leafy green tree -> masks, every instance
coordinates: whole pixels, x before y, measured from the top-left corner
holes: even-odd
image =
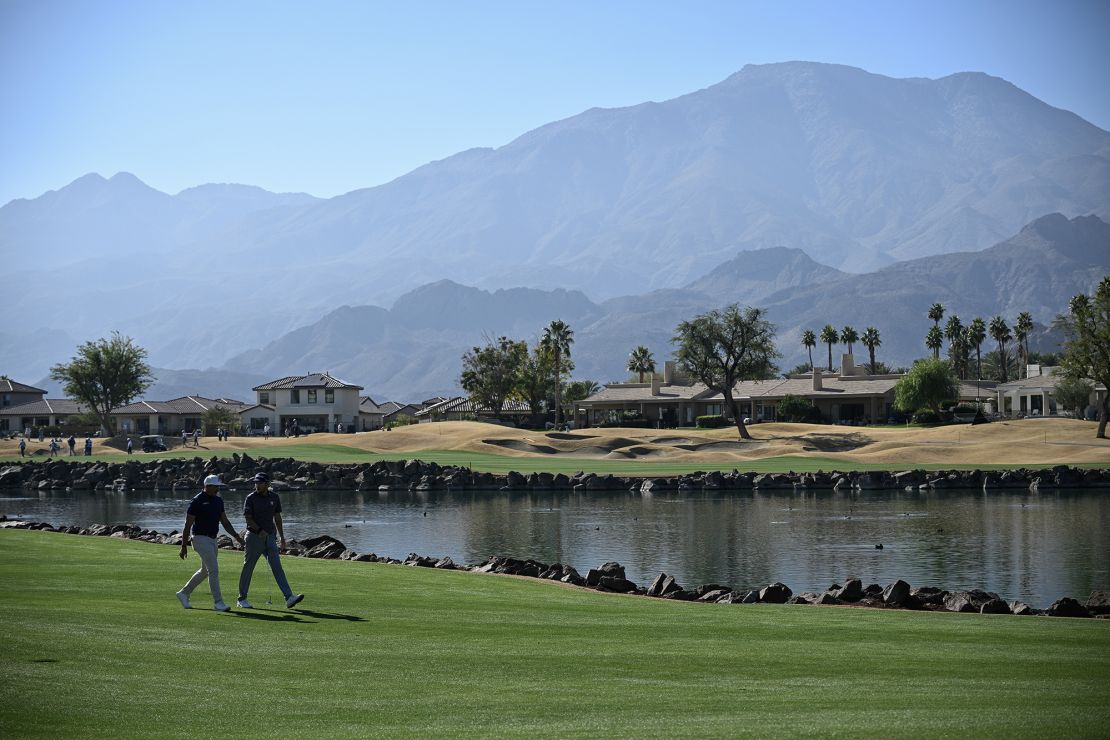
[[[800,363],[793,368],[783,373],[781,377],[788,378],[793,375],[809,374],[813,369],[809,363]]]
[[[861,340],[864,345],[868,349],[870,361],[869,366],[869,373],[873,375],[878,374],[875,353],[876,348],[881,345],[881,337],[879,331],[873,327],[867,327],[862,334]]]
[[[565,387],[563,393],[563,402],[565,407],[564,412],[571,412],[566,415],[573,416],[574,405],[578,402],[587,398],[601,390],[601,385],[595,381],[586,379],[568,382]]]
[[[517,389],[520,383],[520,375],[528,350],[526,342],[512,340],[503,336],[483,346],[475,346],[464,354],[462,360],[463,369],[460,378],[460,384],[479,408],[489,408],[495,418],[500,417],[505,402]]]
[[[981,356],[981,346],[986,337],[987,328],[983,319],[977,316],[968,326],[965,333],[967,342],[970,347],[974,347],[976,351],[977,369],[977,373],[976,377],[983,378]]]
[[[833,369],[832,358],[832,346],[839,341],[839,336],[837,330],[830,324],[828,324],[821,330],[820,337],[821,342],[828,344],[828,369],[831,373]]]
[[[1097,438],[1106,438],[1106,429],[1110,414],[1110,275],[1100,281],[1093,296],[1082,294],[1073,297],[1069,305],[1069,313],[1063,320],[1066,338],[1061,366],[1066,376],[1074,379],[1091,378],[1106,389],[1101,395],[1099,403],[1099,422],[1096,434]]]
[[[925,343],[927,347],[932,350],[934,359],[939,359],[939,351],[943,344],[943,334],[939,327],[935,326],[930,328],[926,336]]]
[[[1054,394],[1059,405],[1067,411],[1074,413],[1077,418],[1082,418],[1083,412],[1089,403],[1090,396],[1094,391],[1094,385],[1085,379],[1065,376],[1056,383]]]
[[[802,344],[807,349],[809,360],[809,371],[812,371],[814,367],[812,355],[812,351],[816,344],[816,335],[811,329],[805,329],[802,334]]]
[[[859,341],[859,336],[856,330],[850,326],[845,326],[840,332],[840,341],[847,346],[848,354],[853,354],[853,346],[855,342]]]
[[[679,324],[673,340],[677,346],[675,356],[683,370],[713,390],[722,394],[725,404],[736,424],[740,438],[751,440],[732,392],[738,381],[763,379],[775,372],[774,359],[780,356],[774,345],[775,327],[766,318],[765,309],[749,307],[742,310],[735,303],[722,309],[715,309]]]
[[[991,337],[998,343],[999,358],[1006,358],[1006,343],[1012,339],[1010,329],[1004,319],[1000,316],[996,316],[991,319],[988,329]],[[1001,374],[998,380],[1002,383],[1008,382],[1009,372],[1009,362],[1000,362]]]
[[[1061,364],[1062,360],[1062,353],[1044,351],[1040,352],[1032,351],[1029,355],[1028,361],[1033,364],[1038,364],[1042,366],[1057,366]]]
[[[656,371],[656,364],[653,355],[647,347],[639,345],[630,353],[627,368],[628,372],[638,373],[640,383],[644,383],[644,374]]]
[[[237,431],[241,425],[239,415],[226,406],[215,405],[203,413],[201,419],[203,432],[207,437],[215,434],[217,429],[223,429],[229,431]]]
[[[910,369],[895,385],[895,406],[903,412],[913,412],[926,407],[937,414],[943,402],[958,398],[959,389],[958,380],[949,361],[936,358],[918,360]]]
[[[544,405],[551,392],[554,375],[554,361],[553,352],[541,343],[537,343],[525,359],[522,365],[517,389],[515,395],[528,404],[532,418],[532,423],[535,424],[544,411]]]
[[[927,315],[929,319],[933,321],[935,326],[939,329],[939,322],[944,318],[945,309],[943,305],[939,303],[934,303],[930,308]]]
[[[1014,326],[1014,337],[1018,345],[1019,362],[1022,367],[1026,367],[1029,362],[1029,352],[1028,341],[1034,325],[1030,312],[1020,312]]]
[[[794,422],[802,422],[811,419],[814,413],[815,408],[812,402],[804,397],[788,394],[783,397],[776,407],[776,414],[779,420]]]
[[[105,430],[114,432],[114,419],[110,417],[111,411],[129,403],[144,392],[155,381],[151,369],[145,362],[146,350],[134,344],[132,339],[113,331],[111,338],[87,342],[81,345],[70,362],[58,364],[51,368],[50,378],[62,383],[66,395],[87,406]]]
[[[555,378],[555,423],[557,427],[560,422],[559,416],[560,412],[561,376],[563,358],[569,358],[574,333],[566,323],[558,319],[552,321],[545,329],[541,342],[553,352],[553,366]]]

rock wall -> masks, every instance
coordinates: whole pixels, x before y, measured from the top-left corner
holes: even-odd
[[[204,476],[218,473],[229,486],[250,486],[249,478],[261,470],[272,475],[274,491],[307,489],[336,490],[432,490],[439,489],[629,491],[648,493],[659,491],[721,489],[738,490],[756,489],[913,490],[964,488],[1039,490],[1043,488],[1110,487],[1110,469],[1082,469],[1062,465],[1046,469],[930,471],[914,469],[904,471],[775,473],[710,472],[660,478],[601,475],[583,472],[572,475],[544,473],[522,474],[514,471],[501,475],[416,460],[381,461],[373,463],[333,464],[300,461],[289,458],[269,459],[236,454],[229,458],[134,459],[119,463],[61,459],[15,463],[0,469],[0,489],[20,488],[43,490],[199,490]]]

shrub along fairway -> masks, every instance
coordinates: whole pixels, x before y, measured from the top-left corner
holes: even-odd
[[[284,559],[293,586],[308,595],[299,611],[264,605],[273,581],[263,562],[256,572],[252,599],[259,609],[217,615],[203,586],[194,593],[194,610],[182,611],[173,594],[199,563],[194,554],[181,563],[176,548],[122,540],[0,529],[0,600],[5,628],[0,736],[425,736],[434,735],[532,736],[879,735],[1104,735],[1110,724],[1110,621],[920,613],[801,606],[701,605],[594,593],[533,580],[350,562]],[[233,599],[241,556],[221,554],[224,596]]]

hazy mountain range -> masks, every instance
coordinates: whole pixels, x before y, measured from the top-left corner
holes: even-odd
[[[1015,236],[984,251],[947,254],[899,263],[869,274],[853,275],[819,265],[797,249],[776,248],[745,252],[685,286],[595,303],[578,291],[525,289],[489,291],[445,281],[427,285],[401,297],[390,310],[369,306],[341,308],[260,348],[232,358],[223,369],[269,375],[326,370],[364,385],[373,393],[412,400],[456,392],[461,356],[470,346],[503,335],[535,342],[550,319],[560,317],[574,328],[575,377],[605,381],[625,378],[628,351],[640,343],[651,348],[660,366],[672,351],[670,340],[678,323],[702,311],[733,302],[765,306],[777,328],[784,370],[807,359],[799,338],[804,328],[853,325],[860,333],[868,326],[878,327],[884,342],[877,355],[889,364],[907,364],[926,354],[927,309],[937,301],[966,321],[1000,313],[1012,324],[1019,312],[1029,310],[1043,326],[1064,309],[1072,294],[1091,291],[1110,270],[1110,225],[1093,216],[1071,219],[1055,214],[1037,220]],[[857,361],[866,360],[866,349],[857,344]],[[817,347],[815,358],[826,357],[823,345]]]
[[[32,378],[71,354],[76,343],[120,329],[148,348],[155,366],[248,369],[263,348],[295,330],[306,343],[290,373],[313,359],[335,367],[357,355],[372,363],[351,379],[378,378],[378,368],[389,368],[391,388],[442,390],[434,372],[412,357],[425,332],[466,331],[474,337],[497,323],[440,326],[434,312],[457,313],[432,285],[413,297],[410,291],[445,279],[480,288],[563,288],[564,295],[532,298],[579,311],[582,372],[605,378],[605,364],[589,365],[590,320],[603,321],[596,336],[625,339],[638,324],[652,337],[669,336],[678,311],[704,307],[701,296],[765,303],[782,321],[786,341],[795,317],[815,316],[838,295],[849,313],[857,307],[850,275],[922,257],[985,250],[1047,214],[1110,216],[1110,134],[1069,112],[1053,108],[1003,80],[975,72],[934,79],[891,79],[847,66],[795,62],[747,67],[714,86],[671,100],[615,109],[594,109],[534,130],[497,149],[474,149],[434,162],[386,184],[325,200],[237,185],[206,185],[169,196],[128,175],[85,175],[64,188],[0,207],[0,244],[10,311],[0,341],[5,372]],[[340,328],[377,326],[394,343],[373,359],[351,344],[335,360],[316,333],[326,321]],[[1060,310],[1070,278],[1045,277],[1038,304],[1046,312]],[[878,287],[894,302],[902,286],[882,271]],[[1002,300],[992,277],[972,292]],[[330,312],[340,306],[362,306],[342,320]],[[1024,304],[1042,322],[1052,317]],[[835,324],[869,321],[828,317]],[[789,251],[745,253],[776,247]]]

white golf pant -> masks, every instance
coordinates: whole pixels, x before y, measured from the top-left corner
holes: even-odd
[[[216,603],[223,602],[219,583],[217,554],[218,550],[216,540],[211,537],[196,534],[192,539],[192,547],[201,560],[201,566],[181,590],[188,595],[207,578],[213,598]]]

